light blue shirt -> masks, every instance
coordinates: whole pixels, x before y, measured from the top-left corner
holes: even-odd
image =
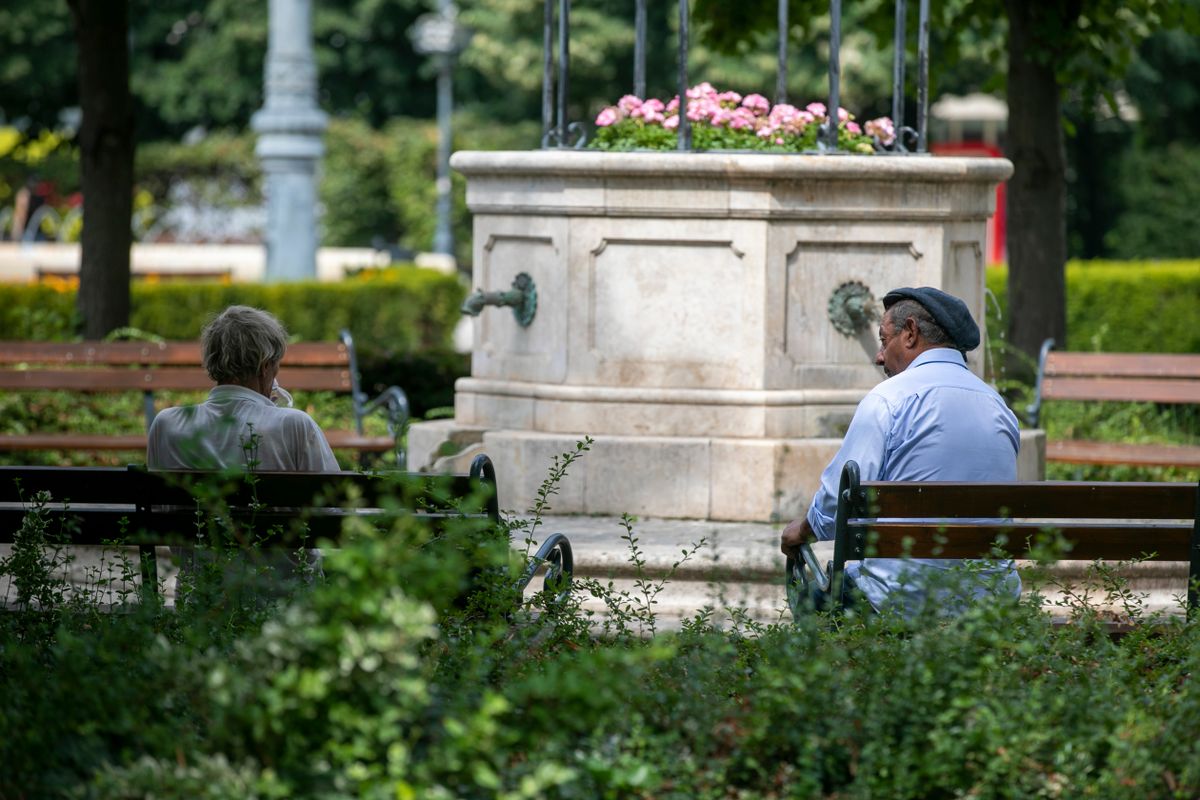
[[[840,450],[821,475],[821,484],[806,516],[818,539],[834,539],[838,488],[843,465],[851,459],[858,463],[862,480],[947,481],[1015,481],[1019,435],[1017,419],[996,391],[971,372],[957,349],[937,348],[922,353],[902,372],[880,383],[859,403]],[[847,564],[846,571],[876,609],[898,600],[911,609],[926,596],[922,584],[937,572],[963,568],[962,560],[931,560],[867,559]],[[1021,588],[1012,562],[967,562],[980,572],[978,580],[972,579],[979,593],[996,590],[1015,596]]]

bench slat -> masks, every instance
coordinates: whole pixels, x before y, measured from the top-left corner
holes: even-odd
[[[0,451],[74,450],[91,452],[106,451],[145,451],[147,443],[147,434],[112,434],[33,433],[23,434],[0,435]],[[391,437],[363,435],[353,431],[327,430],[324,433],[331,448],[369,452],[390,452],[396,443]]]
[[[944,558],[949,559],[980,558],[988,555],[997,536],[1005,536],[1008,543],[1004,551],[1021,558],[1027,551],[1027,542],[1049,526],[1060,532],[1066,540],[1074,543],[1066,557],[1073,559],[1090,560],[1098,558],[1121,560],[1147,557],[1151,560],[1185,561],[1189,559],[1189,543],[1192,532],[1192,522],[1131,524],[1127,522],[1108,524],[1063,522],[1013,522],[991,525],[939,524],[938,542],[930,537],[930,526],[908,522],[886,523],[858,520],[858,524],[868,523],[875,536],[874,544],[876,557],[898,557],[906,554],[916,558]]]
[[[1100,485],[1075,482],[1047,481],[992,484],[964,482],[865,482],[861,485],[867,491],[873,513],[880,517],[950,518],[955,517],[1006,517],[1104,519],[1192,519],[1196,513],[1197,487],[1189,483],[1165,484],[1132,482]]]
[[[1046,460],[1055,462],[1120,465],[1127,464],[1154,466],[1200,467],[1200,446],[1168,445],[1105,442],[1077,440],[1047,441],[1046,446]]]
[[[213,381],[199,368],[165,367],[123,369],[83,367],[75,369],[32,369],[0,370],[0,389],[17,390],[60,390],[85,392],[154,390],[207,391],[214,387]],[[351,389],[350,371],[313,367],[282,367],[279,376],[279,383],[290,390],[347,392]]]
[[[1200,355],[1192,354],[1110,353],[1090,353],[1052,350],[1047,354],[1045,373],[1047,377],[1080,376],[1137,377],[1182,378],[1200,379]]]
[[[8,341],[0,351],[0,365],[27,364],[54,365],[106,365],[117,366],[133,364],[200,367],[201,363],[201,349],[198,341],[170,341],[161,343],[141,342],[75,342],[69,343],[49,342]],[[350,362],[346,346],[339,342],[302,342],[289,345],[283,361],[283,366],[347,366]]]
[[[1047,377],[1042,383],[1042,395],[1043,399],[1066,400],[1080,400],[1172,403],[1177,404],[1200,403],[1200,381],[1145,378]]]

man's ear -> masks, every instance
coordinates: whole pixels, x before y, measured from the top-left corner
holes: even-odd
[[[904,334],[903,344],[909,349],[914,348],[918,345],[920,336],[919,328],[915,317],[908,317],[903,324]]]

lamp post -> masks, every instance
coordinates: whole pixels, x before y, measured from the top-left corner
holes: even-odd
[[[437,115],[438,127],[436,224],[433,243],[433,252],[453,258],[454,251],[451,221],[451,183],[449,163],[451,147],[452,76],[457,56],[469,42],[469,31],[457,23],[457,8],[451,0],[439,0],[438,11],[418,17],[409,33],[416,52],[433,57],[437,68]]]
[[[268,214],[266,237],[266,276],[268,280],[310,279],[316,276],[316,254],[317,244],[315,211],[317,202],[316,168],[323,151],[321,136],[327,124],[326,116],[316,105],[317,75],[312,46],[311,0],[269,0],[269,39],[265,70],[265,106],[253,115],[251,126],[259,135],[256,148],[266,179]]]

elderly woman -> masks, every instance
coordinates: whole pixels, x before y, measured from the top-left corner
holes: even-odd
[[[217,383],[203,403],[165,409],[156,416],[149,431],[147,462],[149,469],[219,469],[241,467],[256,471],[335,471],[340,469],[318,424],[302,410],[276,406],[272,396],[290,400],[275,382],[288,340],[283,325],[270,313],[245,306],[230,306],[204,328],[201,338],[203,364],[209,376]]]

